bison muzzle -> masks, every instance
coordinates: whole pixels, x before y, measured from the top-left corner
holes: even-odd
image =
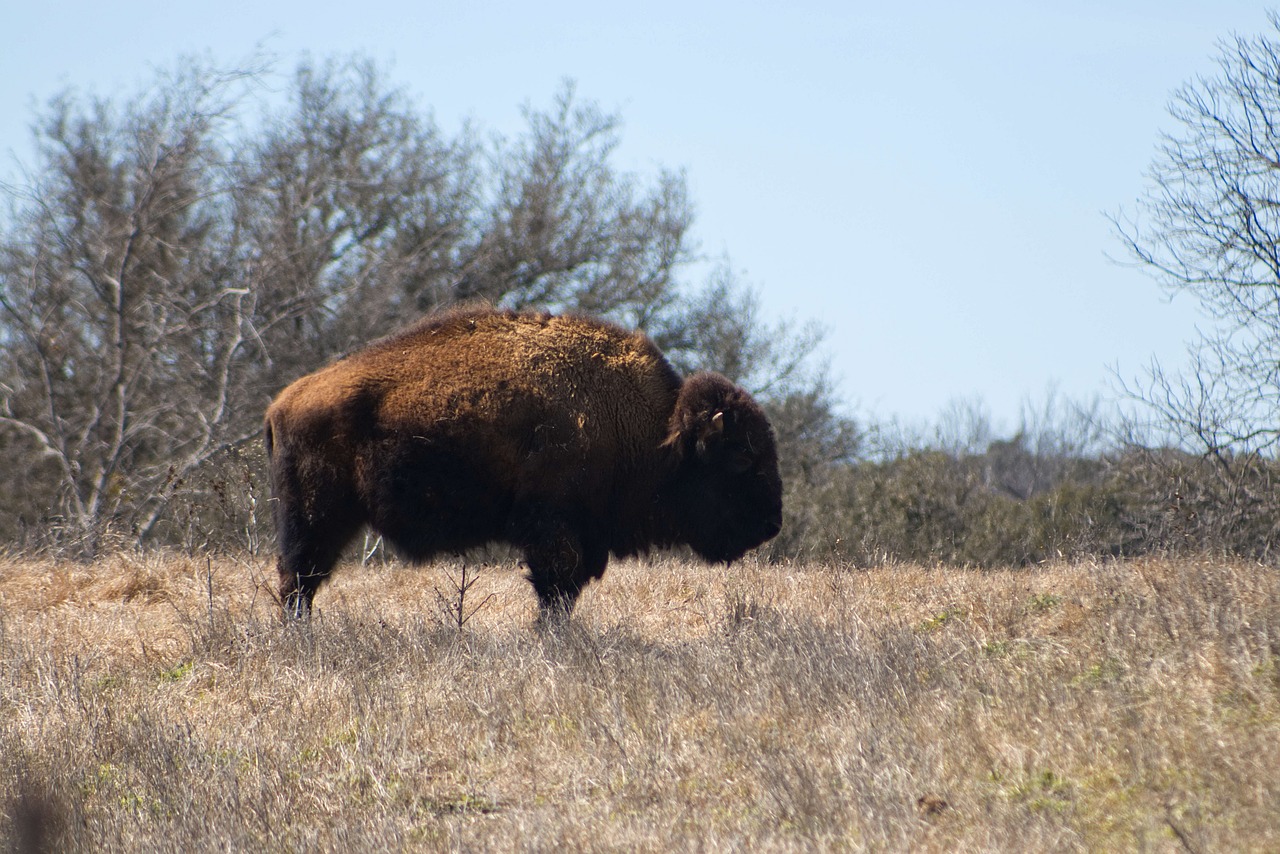
[[[610,554],[628,556],[653,548],[686,545],[708,562],[730,562],[776,535],[782,522],[782,492],[774,434],[762,410],[748,393],[717,373],[701,372],[682,379],[648,337],[594,319],[481,309],[437,314],[287,386],[267,409],[265,430],[279,541],[280,596],[287,615],[303,616],[343,550],[366,524],[405,557],[416,562],[497,542],[521,549],[544,617],[567,615],[585,584],[603,574]]]

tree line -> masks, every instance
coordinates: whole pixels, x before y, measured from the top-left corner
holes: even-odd
[[[372,63],[358,58],[301,63],[282,83],[270,68],[230,70],[189,59],[129,98],[93,98],[71,90],[48,102],[34,122],[34,158],[17,181],[4,185],[0,222],[0,462],[10,483],[0,494],[0,544],[93,556],[108,548],[149,544],[255,549],[271,533],[259,419],[272,395],[293,379],[438,307],[470,302],[592,313],[647,332],[682,371],[711,368],[748,387],[766,407],[778,433],[787,496],[785,532],[767,548],[773,558],[822,557],[864,564],[898,559],[988,565],[1182,548],[1271,556],[1280,524],[1273,486],[1277,404],[1274,330],[1280,327],[1280,219],[1280,83],[1277,41],[1262,37],[1223,44],[1221,77],[1187,85],[1170,111],[1183,133],[1171,133],[1152,167],[1151,193],[1113,220],[1123,245],[1168,288],[1192,291],[1218,318],[1184,375],[1153,366],[1121,389],[1138,404],[1126,425],[1067,407],[1025,418],[1013,436],[904,436],[887,425],[845,414],[821,359],[821,327],[769,319],[728,260],[709,266],[691,237],[694,215],[686,178],[677,170],[632,175],[615,165],[622,121],[564,84],[545,108],[525,107],[523,129],[512,138],[483,138],[470,126],[449,134]]]

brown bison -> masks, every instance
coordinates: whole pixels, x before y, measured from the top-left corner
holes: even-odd
[[[696,373],[683,381],[647,336],[589,318],[480,309],[437,314],[293,383],[281,392],[266,413],[265,437],[271,468],[280,551],[280,592],[287,614],[302,616],[343,549],[366,524],[406,557],[418,561],[491,543],[508,543],[522,550],[543,616],[567,615],[585,583],[603,574],[610,553],[625,556],[664,546],[686,545],[707,561],[731,561],[777,534],[781,523],[781,484],[773,432],[763,412],[747,392],[715,373]]]

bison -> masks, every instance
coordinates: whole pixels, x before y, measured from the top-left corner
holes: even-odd
[[[466,308],[432,316],[294,382],[282,391],[266,411],[265,428],[279,542],[280,597],[287,615],[302,617],[345,547],[365,524],[415,563],[491,543],[508,543],[523,552],[543,620],[568,614],[584,585],[603,574],[610,554],[628,556],[656,547],[685,545],[708,562],[730,562],[779,533],[782,516],[781,483],[773,431],[763,411],[747,392],[717,373],[698,372],[683,380],[649,338],[602,321],[576,316]]]

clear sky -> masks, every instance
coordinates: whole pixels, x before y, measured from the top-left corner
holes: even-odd
[[[202,53],[231,64],[265,46],[288,72],[305,53],[318,57],[359,52],[378,61],[449,132],[468,119],[493,132],[516,132],[521,104],[547,105],[564,78],[577,80],[579,95],[623,114],[620,166],[645,174],[662,166],[686,169],[698,215],[696,234],[704,253],[727,256],[775,315],[825,324],[832,369],[852,410],[878,418],[932,419],[952,400],[981,398],[999,423],[1012,425],[1024,398],[1041,399],[1051,384],[1070,398],[1109,393],[1112,367],[1131,377],[1154,355],[1176,365],[1199,319],[1195,304],[1182,296],[1171,302],[1143,272],[1109,260],[1124,255],[1104,214],[1133,208],[1162,131],[1172,128],[1165,109],[1172,91],[1197,74],[1212,73],[1219,39],[1269,30],[1265,6],[1235,0],[920,3],[596,2],[483,3],[393,0],[219,3],[62,1],[6,4],[0,12],[0,150],[6,177],[27,153],[33,109],[67,85],[98,95],[133,91],[184,54]]]

